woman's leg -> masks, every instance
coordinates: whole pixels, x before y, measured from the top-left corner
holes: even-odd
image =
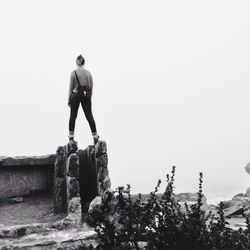
[[[92,134],[96,134],[97,133],[95,121],[93,117],[92,110],[92,106],[91,99],[82,99],[81,102],[82,107],[86,118],[89,124],[90,128],[92,132]]]
[[[77,117],[80,101],[78,100],[73,100],[70,107],[70,111],[69,128],[69,137],[70,139],[74,139],[75,122]]]

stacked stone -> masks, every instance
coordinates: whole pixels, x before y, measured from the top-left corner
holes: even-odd
[[[68,202],[69,197],[73,197],[73,192],[72,194],[68,194],[69,192],[68,187],[69,181],[67,181],[67,176],[71,177],[72,173],[73,174],[77,175],[77,183],[79,180],[79,163],[78,156],[75,154],[77,150],[77,142],[72,142],[70,143],[69,143],[65,146],[59,146],[57,150],[56,155],[54,171],[54,212],[57,213],[66,213],[70,210],[68,208],[69,200]],[[73,172],[72,168],[76,168],[75,167],[78,163],[78,175],[74,173]],[[79,183],[78,185],[78,191],[79,189]]]
[[[66,169],[67,174],[66,175],[67,196],[67,210],[68,218],[69,218],[74,221],[73,224],[76,225],[80,225],[82,216],[81,211],[81,202],[80,195],[79,174],[79,158],[77,153],[71,153],[67,160]]]
[[[109,176],[108,165],[107,146],[105,141],[98,141],[95,145],[94,151],[95,157],[95,163],[97,174],[97,186],[98,194],[102,199],[106,193],[106,192],[110,191],[111,186],[111,182]]]
[[[107,146],[105,141],[98,141],[93,148],[91,152],[91,156],[90,158],[94,165],[96,169],[96,175],[97,191],[97,195],[91,202],[89,206],[88,212],[90,216],[91,219],[91,215],[95,209],[99,207],[101,204],[103,199],[107,198],[108,196],[113,195],[113,193],[111,189],[111,182],[109,177],[108,164]],[[88,222],[91,223],[91,220]]]
[[[67,156],[66,151],[66,147],[60,146],[57,150],[54,171],[54,213],[66,213],[67,211],[67,206],[66,187],[66,160]]]
[[[89,146],[84,150],[77,150],[77,142],[69,143],[66,146],[58,148],[56,156],[54,186],[54,212],[57,213],[64,212],[68,214],[66,218],[70,221],[70,224],[78,225],[81,223],[82,213],[82,205],[84,211],[88,211],[89,204],[91,203],[95,204],[100,202],[111,190],[111,182],[109,176],[108,165],[107,146],[105,141],[99,141],[94,145]]]

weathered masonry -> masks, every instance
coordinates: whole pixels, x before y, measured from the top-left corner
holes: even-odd
[[[55,158],[56,158],[55,154],[45,156],[37,157],[0,157],[0,199],[30,195],[38,193],[53,193],[53,175]]]
[[[37,157],[0,157],[0,249],[71,249],[72,244],[80,246],[76,249],[82,249],[82,244],[97,244],[96,232],[91,228],[88,219],[88,214],[94,211],[94,208],[100,205],[104,197],[112,193],[108,169],[107,147],[106,142],[100,140],[94,145],[90,145],[85,150],[78,149],[77,142],[71,142],[63,146],[59,146],[55,154]]]
[[[57,213],[66,212],[71,220],[73,224],[79,224],[81,221],[82,212],[87,212],[89,205],[94,198],[98,196],[102,198],[110,189],[111,184],[107,167],[108,163],[106,141],[98,141],[97,144],[89,146],[84,150],[77,150],[77,143],[70,143],[64,146],[58,147],[55,164],[54,173],[54,212]]]
[[[94,145],[90,145],[84,150],[78,149],[77,142],[73,142],[69,143],[64,146],[59,146],[56,153],[47,156],[21,157],[0,157],[0,201],[15,197],[22,197],[40,194],[50,195],[54,201],[54,213],[65,213],[72,217],[72,224],[79,224],[82,216],[82,212],[87,212],[91,201],[97,197],[101,198],[110,190],[111,184],[109,176],[108,167],[107,146],[105,141],[99,141]]]

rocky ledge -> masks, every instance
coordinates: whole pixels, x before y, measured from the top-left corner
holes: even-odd
[[[9,157],[1,156],[0,159],[0,167],[3,166],[37,166],[50,165],[54,165],[55,160],[56,156],[55,154],[48,154],[50,155],[38,156],[23,156]]]
[[[45,232],[39,232],[30,234],[22,237],[10,238],[4,238],[0,240],[0,250],[11,250],[16,249],[35,250],[39,250],[70,249],[87,249],[91,245],[96,247],[97,243],[96,237],[96,233],[91,229],[83,227],[79,229],[73,228],[66,230],[60,231],[53,229],[48,230]]]
[[[246,191],[246,193],[241,193],[236,195],[230,200],[226,201],[222,201],[224,208],[225,216],[227,217],[231,216],[229,217],[235,216],[233,217],[245,216],[250,217],[250,189],[249,187]]]
[[[250,188],[248,188],[245,193],[241,193],[236,195],[230,200],[225,201],[221,201],[223,205],[224,209],[224,213],[225,217],[237,217],[237,218],[245,216],[250,217]],[[191,205],[197,202],[198,194],[196,193],[180,193],[175,195],[176,199],[178,200],[180,204],[186,203],[189,205]],[[202,209],[206,211],[210,211],[215,213],[218,209],[218,205],[212,205],[207,203],[207,198],[203,195],[202,199],[202,203],[203,203]]]

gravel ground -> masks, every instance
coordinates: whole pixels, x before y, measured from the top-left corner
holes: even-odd
[[[65,217],[65,214],[54,215],[52,214],[53,210],[53,196],[48,196],[41,195],[37,196],[29,197],[23,199],[23,201],[19,203],[15,203],[11,204],[6,202],[4,203],[0,203],[0,226],[22,225],[26,224],[35,223],[52,223]]]

